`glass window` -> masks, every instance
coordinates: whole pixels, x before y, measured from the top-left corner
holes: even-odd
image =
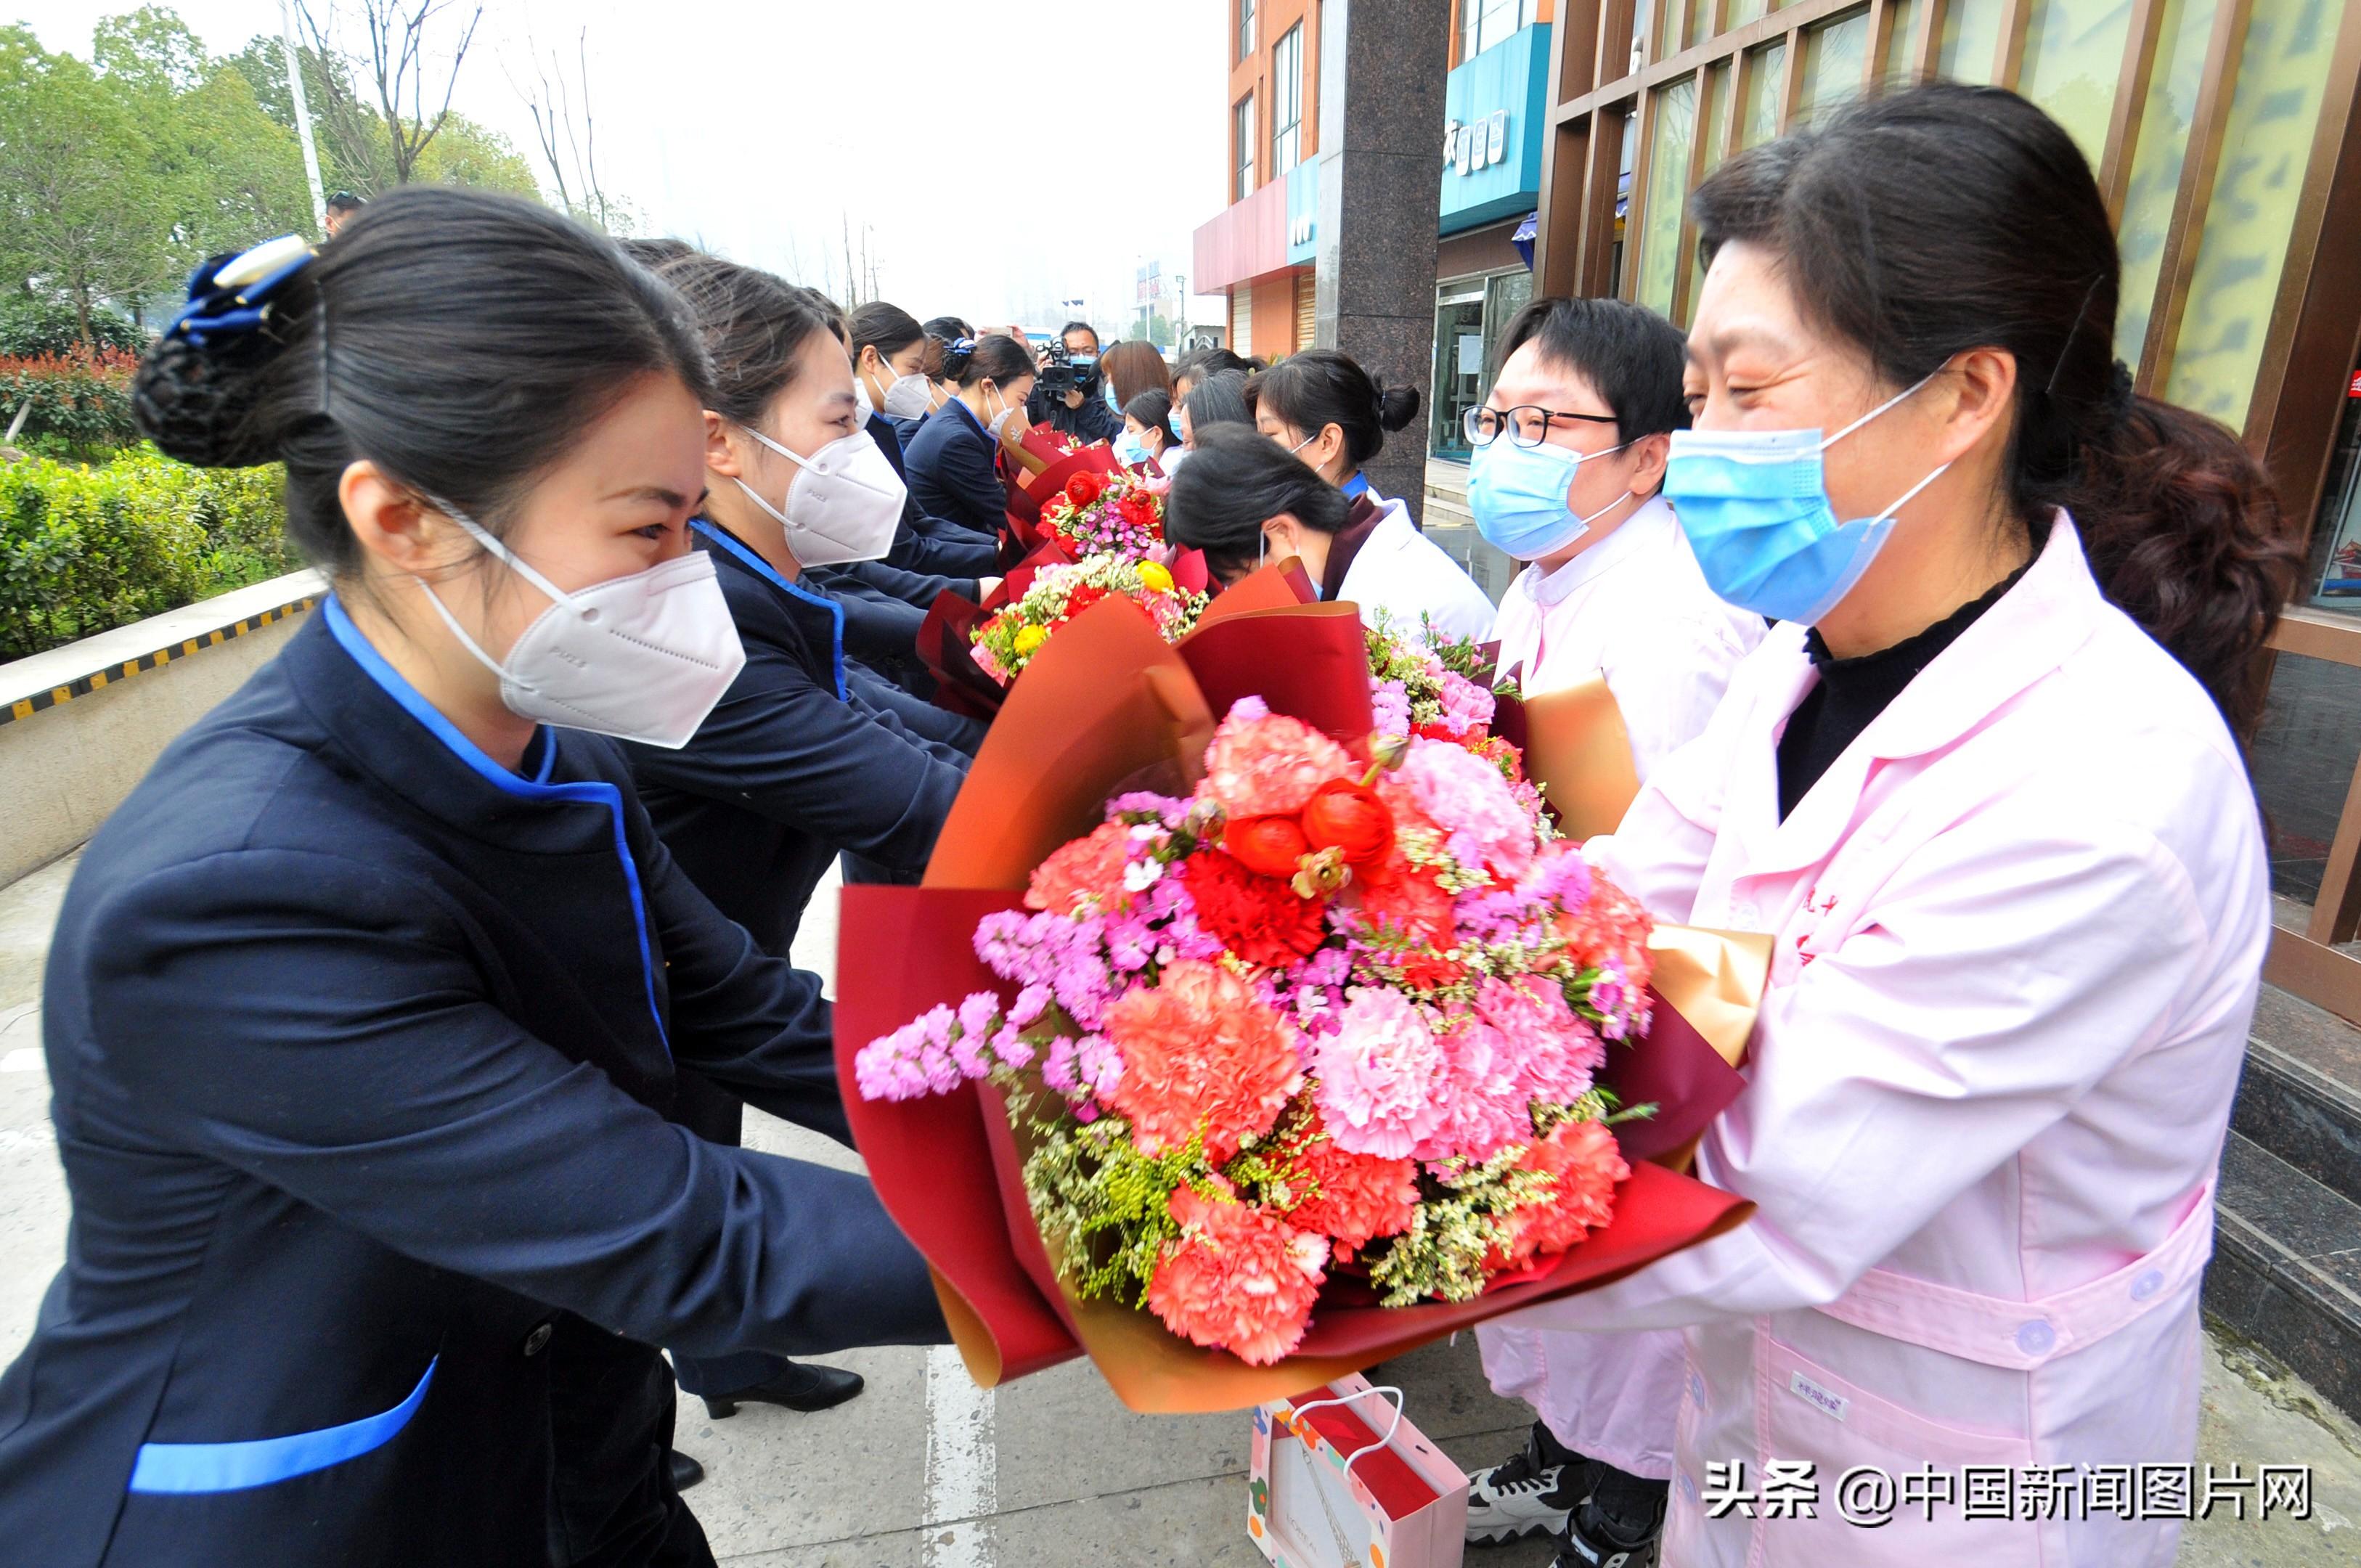
[[[1652,110],[1653,130],[1635,299],[1669,315],[1677,275],[1677,253],[1697,115],[1697,80],[1693,76],[1655,90]]]
[[[2018,90],[2050,114],[2075,137],[2094,170],[2103,159],[2113,103],[2129,36],[2131,0],[2092,5],[2087,0],[2037,0],[2030,15]]]
[[[1766,14],[1769,8],[1768,0],[1730,0],[1728,24],[1732,29],[1742,24],[1758,19]]]
[[[1882,79],[1889,90],[1909,84],[1912,79],[1911,44],[1916,23],[1917,0],[1889,0],[1888,11],[1893,20],[1886,54],[1879,67]]]
[[[2361,703],[2354,699],[2361,671],[2334,662],[2281,652],[2274,664],[2269,703],[2252,746],[2252,774],[2268,828],[2272,890],[2280,896],[2307,905],[2316,899],[2344,802],[2361,752]]]
[[[2254,0],[2210,203],[2172,358],[2166,397],[2240,428],[2245,422],[2306,172],[2328,75],[2339,10],[2314,0]]]
[[[1249,93],[1234,106],[1234,158],[1235,169],[1234,201],[1246,199],[1255,190],[1254,153],[1256,144],[1253,94]]]
[[[1638,117],[1636,109],[1622,115],[1620,152],[1610,256],[1610,275],[1608,292],[1612,297],[1623,297],[1630,196],[1633,187],[1635,149]]]
[[[2122,277],[2116,340],[2118,356],[2135,366],[2140,365],[2167,235],[2190,137],[2217,0],[2164,0],[2157,54],[2141,117],[2118,234]]]
[[[1301,26],[1299,22],[1274,47],[1271,85],[1273,97],[1272,177],[1276,178],[1297,166],[1300,159],[1303,74]]]
[[[2313,607],[2361,618],[2361,397],[2348,396],[2344,401],[2341,429],[2324,493],[2325,499],[2314,534],[2308,576],[2299,590]]]
[[[1816,110],[1828,109],[1860,97],[1864,76],[1869,39],[1869,17],[1865,11],[1808,29],[1805,35],[1805,62],[1797,109],[1798,120],[1808,120]]]
[[[1938,57],[1938,71],[1945,79],[1971,83],[1991,83],[2009,0],[1949,0],[1944,8],[1942,33]]]
[[[1704,168],[1708,174],[1722,161],[1727,142],[1731,104],[1730,82],[1731,65],[1727,60],[1708,66],[1705,79],[1701,131],[1706,146]]]
[[[1741,126],[1741,147],[1750,148],[1773,139],[1777,134],[1778,111],[1785,62],[1786,43],[1778,41],[1754,51],[1750,60]]]
[[[1508,38],[1522,27],[1538,21],[1540,0],[1461,0],[1460,59],[1464,61]]]
[[[1255,0],[1237,0],[1236,60],[1244,61],[1255,52]]]

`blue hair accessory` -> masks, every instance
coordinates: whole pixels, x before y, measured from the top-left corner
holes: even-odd
[[[313,259],[313,247],[300,236],[289,235],[267,242],[225,260],[203,262],[191,275],[187,302],[165,327],[165,336],[180,334],[202,348],[218,337],[240,336],[259,329],[268,318],[271,296]]]

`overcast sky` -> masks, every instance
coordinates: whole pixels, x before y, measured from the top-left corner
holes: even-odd
[[[1223,200],[1226,9],[1223,0],[492,0],[460,75],[454,108],[502,131],[537,164],[531,119],[513,82],[531,82],[533,45],[574,58],[576,35],[586,26],[604,182],[644,213],[649,232],[675,234],[735,258],[818,284],[823,246],[841,256],[840,224],[868,225],[883,295],[922,318],[942,313],[1047,328],[1060,300],[1082,296],[1101,321],[1130,320],[1135,268],[1149,259],[1186,275],[1191,231],[1219,210]],[[126,0],[0,0],[0,15],[30,24],[45,47],[88,57],[95,21],[136,7]],[[181,0],[172,6],[214,53],[233,53],[256,33],[280,30],[279,0]],[[1200,302],[1197,319],[1219,320],[1216,300]]]

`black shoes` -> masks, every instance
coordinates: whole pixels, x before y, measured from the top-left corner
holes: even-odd
[[[709,1418],[719,1420],[734,1415],[741,1403],[767,1403],[807,1413],[827,1409],[846,1402],[859,1395],[866,1385],[859,1374],[818,1364],[788,1363],[784,1371],[768,1381],[722,1396],[708,1396],[703,1399]]]
[[[1465,1539],[1473,1545],[1500,1544],[1535,1534],[1563,1535],[1576,1505],[1588,1496],[1588,1462],[1560,1445],[1542,1423],[1535,1422],[1524,1448],[1505,1462],[1473,1475]]]
[[[1667,1483],[1649,1481],[1602,1466],[1597,1487],[1574,1511],[1562,1534],[1553,1568],[1653,1568],[1658,1562],[1668,1493]]]
[[[686,1492],[706,1479],[706,1473],[700,1463],[694,1458],[677,1451],[669,1451],[668,1455],[670,1476],[676,1493]]]

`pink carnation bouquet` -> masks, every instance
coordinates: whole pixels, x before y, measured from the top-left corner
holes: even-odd
[[[1609,1223],[1629,1168],[1609,1124],[1625,1114],[1596,1079],[1611,1042],[1634,1042],[1649,1027],[1650,923],[1632,901],[1598,877],[1551,828],[1510,746],[1485,732],[1489,694],[1454,673],[1420,666],[1420,687],[1435,712],[1348,747],[1250,696],[1233,702],[1213,734],[1193,795],[1118,794],[1095,829],[1060,847],[1034,870],[1021,909],[995,909],[973,928],[975,954],[1006,985],[940,1005],[856,1050],[857,1092],[871,1102],[951,1094],[980,1080],[997,1089],[1022,1139],[1025,1196],[1072,1294],[1146,1309],[1175,1335],[1262,1367],[1294,1353],[1324,1298],[1394,1307],[1471,1300],[1508,1278],[1529,1278]]]

